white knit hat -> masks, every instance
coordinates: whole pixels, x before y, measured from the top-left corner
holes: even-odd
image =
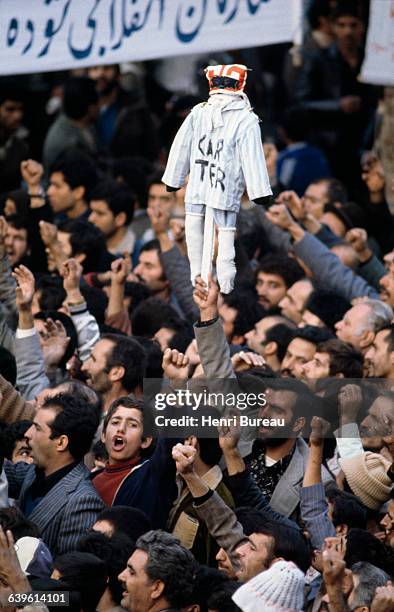
[[[243,612],[301,612],[304,600],[304,588],[305,582],[304,575],[298,567],[292,562],[282,560],[275,563],[267,570],[259,574],[242,586],[233,594],[232,599]]]
[[[380,454],[368,452],[348,458],[343,458],[338,461],[346,477],[346,479],[353,493],[369,508],[373,510],[379,509],[381,505],[389,499],[393,485],[392,480],[388,477],[387,472],[391,464]]]

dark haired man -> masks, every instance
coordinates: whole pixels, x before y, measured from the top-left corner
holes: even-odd
[[[328,516],[335,528],[337,535],[346,535],[350,529],[355,528],[366,529],[367,525],[368,509],[356,496],[351,493],[341,490],[331,485],[326,487],[326,497],[328,504]]]
[[[258,296],[259,302],[264,308],[268,309],[276,307],[285,296],[288,289],[296,282],[305,276],[302,269],[294,259],[284,255],[270,254],[263,258],[256,272],[255,281],[255,285]]]
[[[306,212],[312,215],[317,221],[322,221],[326,205],[343,206],[348,200],[347,192],[344,186],[339,180],[330,178],[321,178],[315,180],[310,183],[305,191],[302,199]]]
[[[97,93],[99,97],[100,113],[97,124],[97,128],[102,146],[115,158],[134,156],[139,156],[155,162],[159,154],[157,137],[155,124],[143,96],[142,88],[135,82],[128,92],[121,87],[119,65],[103,65],[91,67],[88,72],[89,77],[95,81]]]
[[[368,376],[376,378],[394,379],[394,324],[392,323],[382,327],[376,334],[372,343],[365,354],[365,358],[368,369]]]
[[[49,128],[43,147],[43,162],[47,173],[53,164],[65,153],[71,149],[77,149],[92,155],[97,152],[97,139],[93,126],[98,114],[98,98],[93,81],[85,76],[71,77],[65,82],[63,96],[63,111]]]
[[[90,482],[88,470],[83,463],[83,457],[88,452],[99,423],[99,415],[97,409],[77,395],[60,394],[47,399],[38,409],[31,427],[26,431],[25,436],[31,449],[35,465],[23,463],[13,464],[6,461],[5,466],[11,496],[19,499],[19,505],[24,514],[40,528],[42,538],[49,548],[53,556],[73,550],[82,534],[92,526],[103,507],[103,503]]]
[[[267,315],[255,324],[253,328],[244,335],[249,349],[263,356],[270,367],[275,371],[279,370],[288,345],[292,338],[296,326],[292,321],[280,315]]]
[[[142,535],[151,529],[151,524],[146,514],[137,508],[133,507],[117,505],[105,508],[98,516],[96,522],[93,526],[93,531],[104,534],[110,538],[117,534],[125,534],[134,542]]]
[[[21,88],[2,82],[0,96],[0,194],[5,194],[11,190],[19,188],[20,184],[20,165],[23,160],[27,159],[29,149],[27,139],[28,135],[28,131],[22,124],[24,113],[24,101],[25,95]]]
[[[169,302],[171,293],[168,280],[166,278],[160,259],[160,243],[156,240],[152,240],[144,244],[140,252],[138,264],[133,271],[138,278],[139,281],[144,283],[152,292],[155,296]]]
[[[332,30],[335,40],[326,52],[312,55],[306,60],[297,83],[297,99],[308,112],[315,128],[314,136],[325,146],[330,156],[334,175],[353,187],[355,178],[360,182],[360,173],[358,148],[376,102],[370,86],[360,83],[358,76],[363,56],[363,38],[365,26],[360,16],[360,3],[355,0],[343,0],[338,3],[332,15]]]
[[[303,368],[306,378],[312,381],[316,379],[329,377],[348,378],[358,379],[363,377],[363,367],[364,361],[362,353],[351,345],[336,339],[332,339],[318,345],[312,360],[306,363]]]
[[[282,375],[300,379],[304,378],[305,374],[304,369],[305,364],[312,360],[317,349],[317,345],[330,339],[332,335],[327,329],[307,325],[295,332],[292,339],[287,348],[285,356],[282,362],[281,369]]]
[[[96,183],[97,179],[96,169],[94,164],[88,156],[82,152],[77,150],[69,151],[51,167],[49,182],[49,186],[47,190],[49,201],[57,220],[74,219],[82,218],[86,220],[90,213],[89,205],[90,193]]]
[[[82,552],[94,555],[105,562],[108,575],[108,579],[105,590],[96,608],[99,612],[114,612],[122,610],[120,603],[123,597],[122,593],[123,589],[121,584],[118,579],[119,573],[123,571],[129,558],[134,551],[135,545],[135,540],[132,540],[123,533],[117,533],[110,537],[102,533],[92,532],[81,538],[77,549]]]
[[[4,244],[7,256],[12,267],[25,263],[30,259],[31,251],[29,240],[28,222],[22,217],[18,215],[12,215],[7,218],[7,232],[4,240]]]
[[[140,251],[138,264],[133,271],[139,281],[145,284],[155,297],[159,298],[165,302],[169,302],[183,319],[184,316],[175,294],[171,289],[170,281],[167,279],[161,259],[161,250],[159,241],[155,239],[144,244]]]
[[[104,334],[95,345],[88,360],[84,362],[82,369],[86,374],[88,378],[87,382],[94,390],[102,395],[104,414],[108,411],[111,403],[121,397],[131,394],[139,394],[142,389],[142,385],[146,364],[146,357],[144,349],[137,341],[129,337],[116,334]]]
[[[119,397],[110,407],[105,417],[103,425],[102,440],[105,444],[109,457],[109,462],[105,469],[94,474],[93,484],[107,506],[122,505],[132,506],[143,511],[151,521],[154,528],[164,527],[172,503],[176,496],[175,470],[171,457],[173,440],[159,439],[153,453],[149,453],[152,442],[152,436],[144,436],[144,403],[129,397]]]
[[[180,545],[178,540],[173,536],[163,531],[151,531],[137,539],[136,550],[129,559],[125,570],[118,576],[125,588],[124,596],[121,602],[122,607],[131,612],[154,611],[171,611],[176,612],[183,609],[191,603],[193,590],[194,576],[197,566],[192,554],[187,549]]]
[[[18,463],[20,461],[30,464],[34,461],[31,455],[31,450],[27,443],[25,433],[31,426],[31,421],[27,420],[22,420],[9,424],[4,431],[3,436],[4,454],[6,458],[14,463]]]
[[[234,344],[245,344],[246,340],[246,332],[259,321],[264,314],[264,309],[252,292],[244,291],[236,289],[229,294],[223,296],[222,304],[219,309],[219,315],[223,323],[224,332],[228,341]]]
[[[105,237],[108,251],[114,255],[122,256],[126,252],[131,255],[133,252],[135,244],[135,235],[128,227],[132,221],[134,206],[134,197],[131,191],[124,185],[115,180],[108,179],[98,184],[92,194],[90,204],[91,212],[88,220],[101,230]]]
[[[47,248],[48,271],[53,272],[57,269],[60,272],[65,261],[71,257],[73,257],[82,265],[84,274],[92,272],[105,272],[110,268],[111,262],[116,258],[106,250],[105,238],[101,231],[91,223],[83,219],[67,219],[58,223],[58,230],[54,225],[44,222],[40,223],[40,230],[42,238]]]

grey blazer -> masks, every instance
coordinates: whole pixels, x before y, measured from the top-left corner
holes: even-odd
[[[28,517],[40,530],[42,538],[49,548],[53,557],[76,549],[78,541],[94,523],[98,515],[105,506],[92,484],[89,477],[89,472],[85,465],[81,462],[54,486],[41,500]],[[15,464],[7,461],[4,466],[9,483],[10,492],[16,497],[15,493],[19,490],[18,506],[24,511],[28,489],[35,480],[35,466],[21,463]]]
[[[270,505],[275,511],[292,518],[300,502],[300,492],[308,458],[309,452],[308,446],[302,438],[297,438],[295,450],[292,458],[288,467],[280,479],[274,491],[270,501]],[[328,471],[322,465],[322,480],[324,483],[333,479]]]
[[[229,349],[220,320],[206,327],[194,327],[199,353],[206,378],[216,380],[217,384],[224,383],[220,379],[231,378],[235,377],[230,358]],[[279,481],[270,500],[270,505],[273,510],[287,517],[293,516],[300,502],[300,491],[305,470],[309,451],[308,447],[302,438],[298,438],[293,456],[287,469]],[[240,440],[240,450],[243,456],[250,454],[252,442]],[[325,482],[332,479],[328,471],[323,466],[322,471],[322,480]]]

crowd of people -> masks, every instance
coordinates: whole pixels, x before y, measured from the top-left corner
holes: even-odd
[[[269,206],[254,205],[245,192],[237,221],[235,289],[222,296],[215,280],[215,254],[208,284],[200,277],[191,280],[185,237],[185,190],[168,191],[161,178],[174,135],[194,104],[206,96],[200,68],[213,60],[202,55],[183,64],[171,59],[145,65],[100,66],[34,81],[49,84],[39,114],[45,121],[32,120],[28,91],[37,103],[32,80],[4,79],[0,84],[0,597],[4,609],[35,606],[45,612],[56,607],[56,594],[67,593],[69,610],[88,612],[394,612],[394,219],[391,209],[394,187],[382,157],[380,132],[386,92],[358,80],[365,44],[368,3],[352,0],[310,0],[303,46],[233,51],[216,57],[253,65],[248,92],[255,109],[263,111],[262,136],[273,197]],[[265,401],[241,411],[265,421],[255,427],[239,428],[240,412],[209,401],[192,411],[166,404],[162,415],[197,414],[220,422],[221,427],[159,431],[146,426],[153,413],[145,386],[153,380],[165,398],[177,389],[211,392],[263,395]],[[265,59],[271,55],[276,68],[270,76]],[[277,88],[286,102],[276,106]],[[223,424],[230,411],[234,418],[227,427]]]

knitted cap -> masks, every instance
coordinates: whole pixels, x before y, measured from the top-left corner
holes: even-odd
[[[259,574],[239,588],[232,597],[237,606],[244,612],[299,612],[303,609],[304,595],[304,575],[298,567],[292,562],[282,560],[275,563],[267,570]]]
[[[346,477],[348,483],[354,494],[369,508],[373,510],[379,509],[382,504],[387,501],[390,497],[393,484],[387,473],[391,463],[380,454],[369,452],[368,452],[348,458],[343,458],[338,461]]]
[[[15,547],[18,559],[22,570],[25,574],[40,578],[49,578],[52,572],[52,556],[48,548],[42,540],[31,536],[25,536],[17,540]]]
[[[229,65],[220,65],[208,66],[205,70],[206,76],[209,82],[210,94],[221,92],[226,93],[242,93],[246,82],[247,74],[247,67],[239,64],[233,64]]]

